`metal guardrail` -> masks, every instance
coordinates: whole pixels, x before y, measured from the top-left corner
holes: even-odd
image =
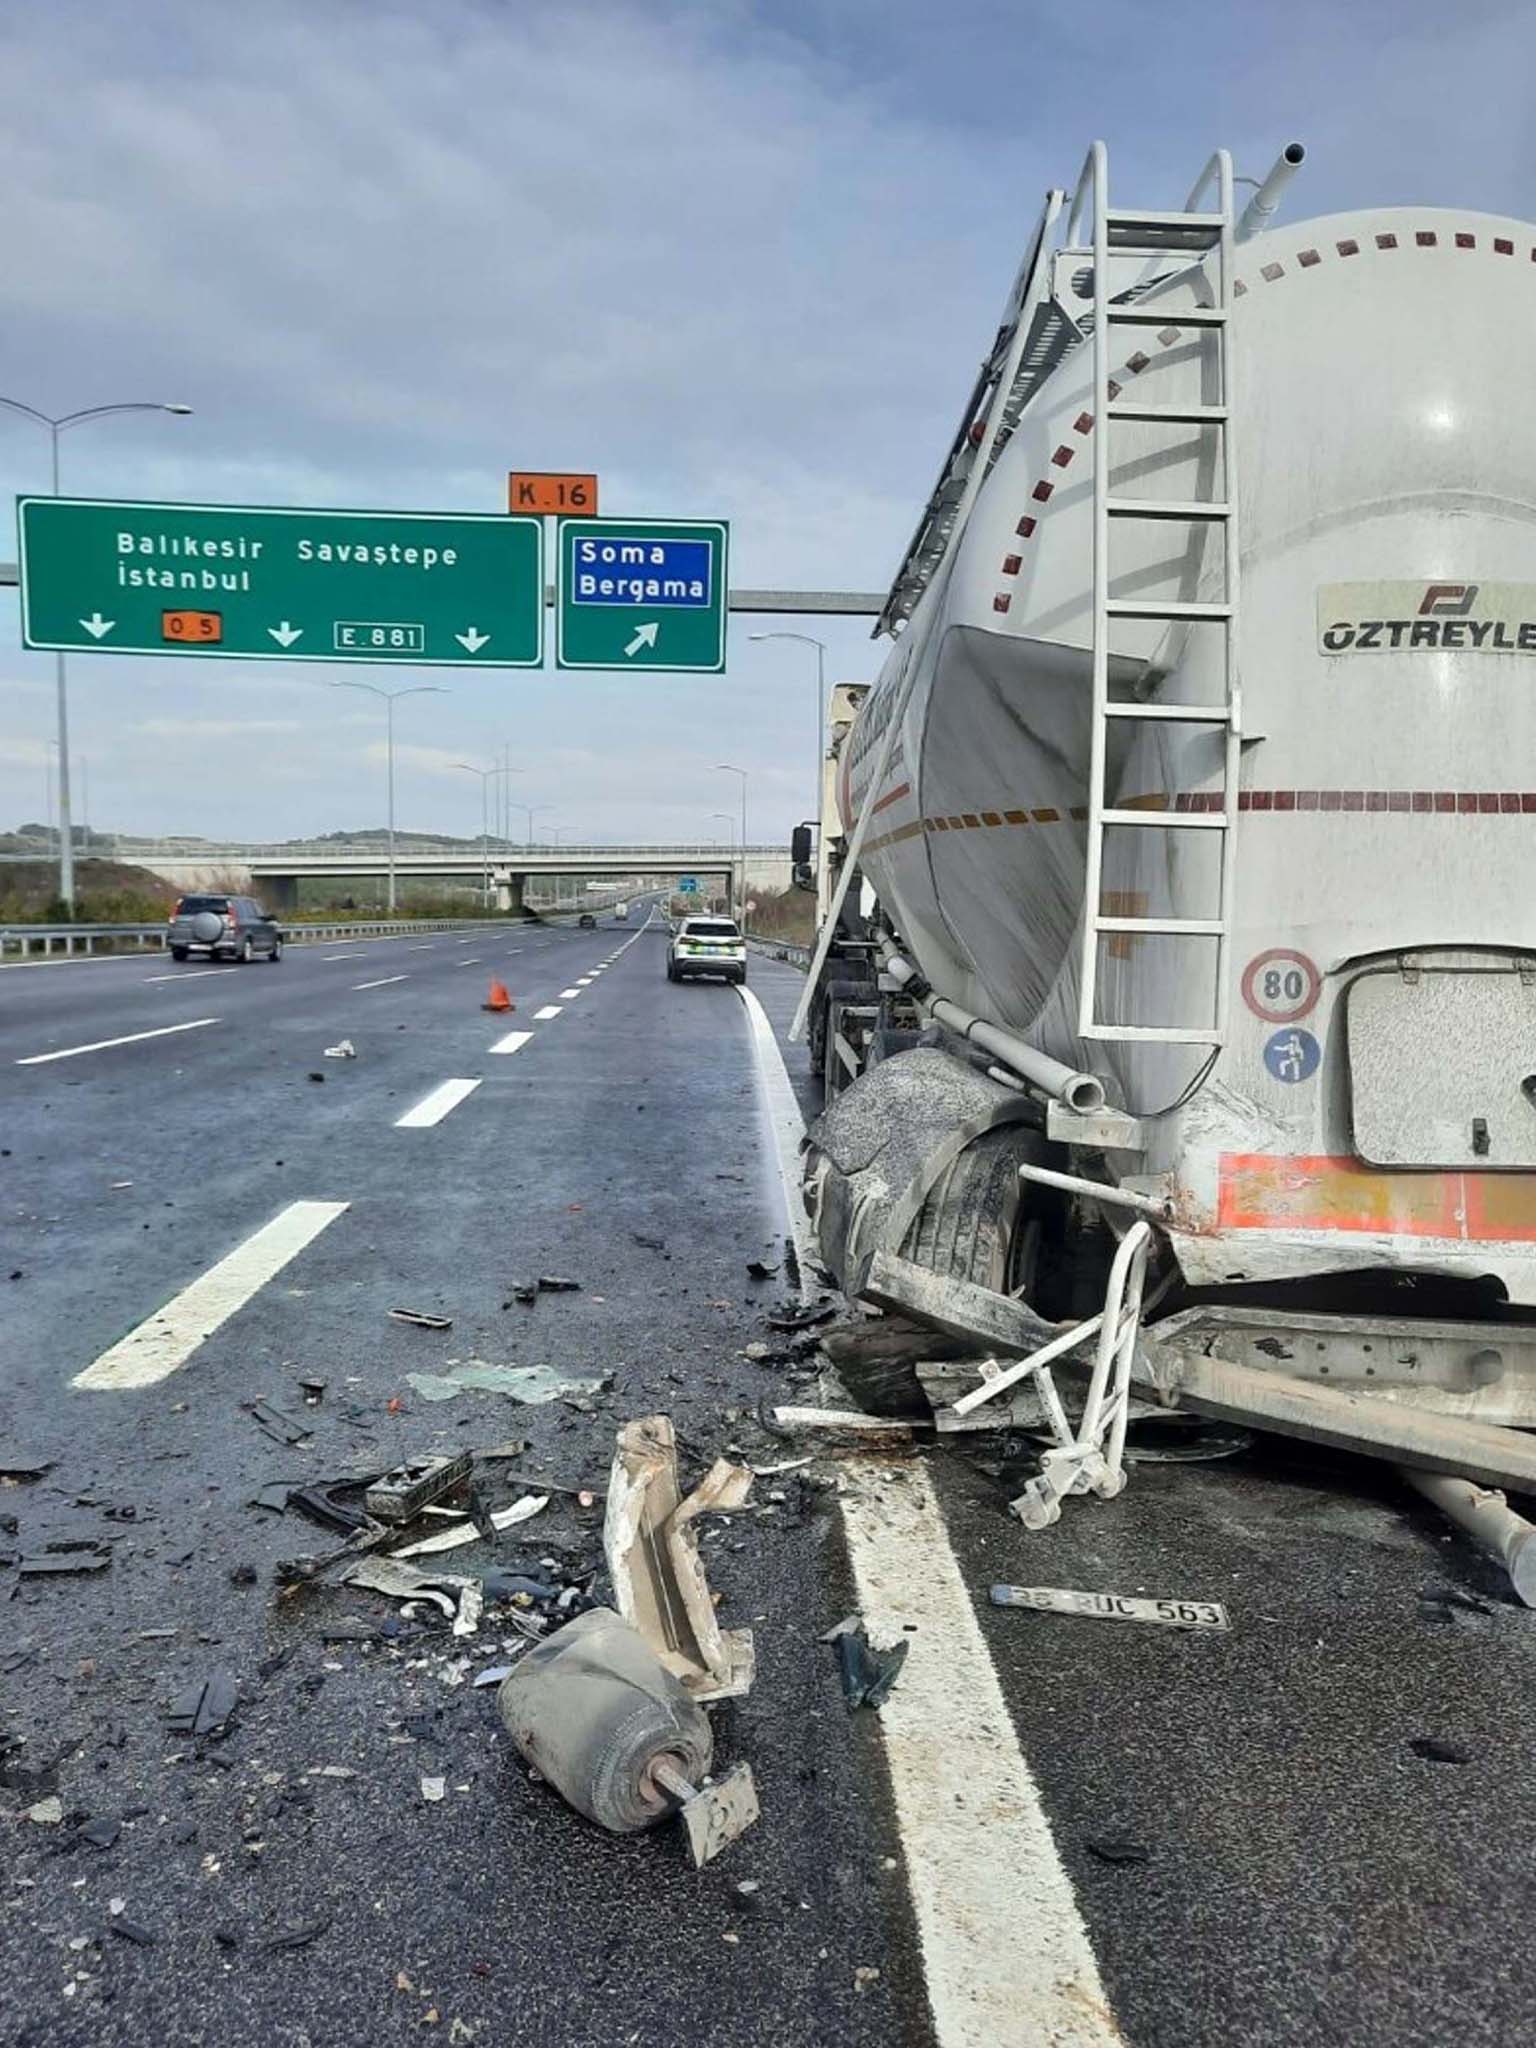
[[[0,925],[0,965],[12,951],[24,962],[37,947],[45,958],[91,956],[99,943],[109,950],[165,951],[169,940],[166,922],[151,924]],[[525,928],[530,919],[483,919],[351,920],[290,924],[281,919],[285,944],[331,942],[341,939],[404,936],[427,933]]]
[[[773,957],[802,968],[808,968],[813,955],[812,949],[780,939],[747,932],[745,936],[749,944],[757,947]]]

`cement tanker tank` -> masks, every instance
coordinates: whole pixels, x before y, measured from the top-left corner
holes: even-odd
[[[808,1007],[838,1116],[879,1120],[883,1090],[911,1143],[964,1152],[900,1062],[943,1056],[1012,1095],[1021,1204],[1008,1228],[1063,1242],[1090,1216],[1108,1253],[1137,1217],[1148,1227],[1147,1282],[1185,1327],[1241,1369],[1385,1394],[1397,1406],[1509,1425],[1536,1417],[1536,1119],[1536,409],[1528,339],[1536,312],[1536,227],[1471,211],[1396,206],[1268,227],[1295,146],[1240,217],[1223,155],[1180,212],[1117,211],[1097,144],[1073,200],[1053,193],[882,621],[896,644],[837,746],[826,857],[858,878],[829,919]],[[831,1127],[812,1156],[811,1193],[828,1257],[856,1288],[875,1250],[911,1252],[920,1175],[875,1199]],[[1032,1300],[1017,1245],[992,1273]],[[1397,1325],[1431,1302],[1439,1336]]]

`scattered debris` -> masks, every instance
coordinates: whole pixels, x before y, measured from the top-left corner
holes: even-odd
[[[122,1915],[109,1918],[107,1925],[110,1935],[140,1947],[148,1947],[156,1944],[158,1937],[153,1931]]]
[[[352,1535],[368,1527],[368,1518],[365,1514],[335,1499],[332,1488],[349,1482],[332,1482],[330,1486],[320,1484],[292,1489],[288,1494],[287,1505],[318,1525],[343,1535]]]
[[[115,1845],[121,1834],[121,1820],[110,1817],[100,1817],[87,1821],[78,1831],[78,1839],[98,1849],[108,1849]]]
[[[777,1264],[768,1264],[760,1260],[754,1259],[747,1262],[746,1270],[751,1279],[760,1282],[776,1277],[780,1269]]]
[[[228,1582],[233,1585],[243,1587],[257,1585],[259,1576],[255,1564],[244,1562],[231,1567],[227,1574]]]
[[[855,1612],[849,1614],[817,1636],[818,1642],[823,1644],[832,1643],[840,1637],[850,1633],[860,1626],[861,1617]]]
[[[713,1786],[706,1779],[713,1756],[713,1736],[705,1712],[662,1665],[640,1634],[610,1609],[594,1608],[525,1652],[501,1687],[497,1706],[504,1724],[523,1757],[579,1812],[613,1833],[635,1832],[681,1812],[695,1864],[701,1866],[759,1817],[749,1766],[741,1764]]]
[[[481,1539],[481,1533],[472,1519],[400,1548],[393,1556],[401,1559],[447,1551]],[[540,1513],[548,1504],[548,1496],[529,1494],[505,1508],[493,1512],[490,1519],[495,1531],[499,1533]]]
[[[856,1627],[836,1635],[835,1642],[845,1699],[850,1711],[862,1707],[878,1710],[889,1697],[910,1648],[910,1641],[904,1637],[888,1648],[877,1648],[870,1642],[862,1620]]]
[[[59,1825],[63,1819],[63,1811],[62,1800],[56,1795],[51,1795],[40,1800],[27,1809],[27,1819],[37,1825]]]
[[[452,1318],[404,1308],[391,1308],[388,1313],[390,1319],[415,1327],[439,1331],[452,1329]]]
[[[313,1433],[311,1427],[288,1416],[264,1398],[253,1403],[244,1404],[255,1422],[273,1440],[288,1447],[298,1444]]]
[[[466,1452],[453,1456],[427,1456],[393,1468],[371,1484],[364,1495],[365,1510],[378,1521],[402,1525],[416,1518],[428,1504],[438,1500],[470,1477],[473,1463],[470,1453]]]
[[[1458,1765],[1467,1765],[1473,1761],[1472,1754],[1458,1746],[1436,1737],[1421,1737],[1410,1739],[1408,1746],[1414,1755],[1428,1762]]]
[[[528,1405],[540,1405],[558,1398],[588,1397],[603,1390],[607,1383],[604,1379],[567,1377],[546,1366],[529,1367],[495,1366],[473,1362],[439,1375],[407,1373],[408,1382],[423,1399],[438,1401],[452,1399],[467,1390],[504,1393]]]
[[[665,1251],[667,1241],[661,1238],[640,1233],[632,1233],[633,1242],[639,1247],[656,1251]]]
[[[420,1777],[420,1790],[423,1800],[429,1803],[441,1803],[446,1797],[446,1778],[442,1776],[424,1776]]]
[[[730,1513],[743,1506],[754,1479],[750,1469],[720,1458],[686,1499],[680,1494],[675,1430],[669,1416],[655,1415],[627,1423],[619,1432],[608,1492],[603,1544],[619,1613],[645,1640],[667,1670],[698,1701],[745,1695],[755,1674],[751,1631],[721,1631],[691,1524],[703,1513]]]
[[[305,1947],[327,1931],[331,1924],[331,1916],[321,1915],[313,1919],[281,1931],[260,1944],[262,1954]],[[236,1945],[232,1942],[226,1945]]]
[[[17,1568],[20,1576],[35,1576],[92,1573],[106,1568],[113,1561],[110,1549],[99,1543],[60,1542],[48,1545],[40,1552],[22,1555]]]
[[[338,1044],[326,1047],[323,1052],[325,1057],[345,1060],[357,1058],[356,1050],[349,1039],[343,1039]]]
[[[513,1667],[511,1662],[487,1667],[478,1673],[472,1682],[474,1688],[479,1689],[498,1684],[511,1674]]]
[[[311,1083],[322,1084],[326,1081],[326,1076],[322,1071],[312,1070],[307,1073],[307,1078]]]
[[[52,1469],[54,1460],[28,1456],[12,1451],[0,1450],[0,1480],[20,1482],[31,1482],[39,1479]]]
[[[563,1292],[580,1291],[581,1283],[575,1279],[551,1275],[540,1275],[537,1284],[541,1292]]]
[[[451,1573],[426,1572],[390,1557],[367,1557],[359,1559],[344,1575],[341,1583],[378,1592],[388,1597],[412,1603],[420,1602],[432,1607],[452,1623],[458,1619],[466,1595],[472,1588],[478,1595],[482,1590],[476,1581]]]
[[[1143,1845],[1125,1840],[1110,1839],[1086,1840],[1084,1845],[1088,1852],[1100,1862],[1114,1866],[1138,1866],[1147,1864],[1150,1860],[1150,1850]]]
[[[929,1431],[931,1424],[892,1420],[858,1410],[832,1409],[789,1405],[773,1407],[770,1412],[772,1424],[780,1431],[814,1430],[856,1436],[866,1443],[909,1444]]]
[[[298,1383],[308,1405],[319,1405],[324,1397],[328,1383],[325,1379],[310,1375],[300,1376]]]
[[[798,1331],[808,1329],[830,1320],[837,1312],[835,1302],[826,1301],[818,1303],[780,1303],[765,1318],[769,1328],[785,1331]]]
[[[278,1513],[286,1511],[289,1497],[295,1482],[283,1480],[268,1483],[252,1498],[250,1505]]]
[[[1225,1606],[1215,1601],[1174,1598],[1159,1599],[1056,1588],[992,1585],[989,1596],[992,1606],[1018,1607],[1087,1617],[1162,1624],[1182,1629],[1227,1631],[1230,1626]]]
[[[222,1735],[228,1732],[239,1704],[238,1682],[227,1672],[217,1671],[207,1679],[186,1689],[174,1699],[168,1712],[167,1722],[171,1732],[197,1736]]]

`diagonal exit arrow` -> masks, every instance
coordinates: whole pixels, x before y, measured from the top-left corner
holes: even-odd
[[[623,650],[626,658],[633,656],[643,648],[655,649],[659,630],[659,621],[650,621],[640,626]]]
[[[99,640],[113,629],[116,621],[103,618],[98,607],[89,619],[83,618],[78,622],[94,639]]]

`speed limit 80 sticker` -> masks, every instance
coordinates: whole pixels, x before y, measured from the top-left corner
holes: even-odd
[[[1291,948],[1275,948],[1261,952],[1248,963],[1241,981],[1241,994],[1248,1009],[1261,1019],[1273,1023],[1285,1023],[1304,1017],[1315,1007],[1321,990],[1321,976],[1311,958]]]

